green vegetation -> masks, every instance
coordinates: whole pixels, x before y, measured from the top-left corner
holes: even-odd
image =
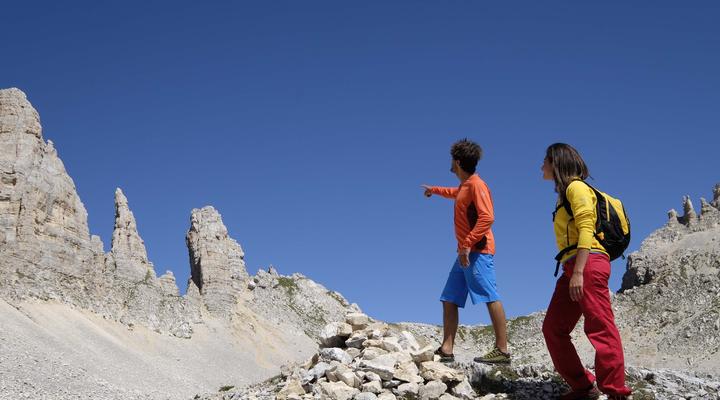
[[[494,377],[498,371],[500,373],[500,377],[509,380],[513,381],[518,379],[521,377],[516,372],[516,371],[509,367],[504,365],[495,365],[489,372],[488,376]]]
[[[236,387],[232,385],[225,385],[227,386],[222,386],[219,390],[219,392],[225,392],[230,390]]]
[[[650,387],[647,381],[640,379],[638,379],[630,375],[626,376],[626,382],[629,387],[633,390],[633,400],[655,400],[656,398],[650,389]]]
[[[338,293],[333,291],[327,291],[327,294],[335,300],[342,305],[345,303]]]
[[[294,294],[298,289],[296,282],[291,278],[285,277],[280,277],[279,276],[278,281],[279,286],[283,287],[289,295],[294,295]]]
[[[479,342],[483,340],[491,340],[494,336],[494,332],[492,326],[488,325],[489,326],[476,327],[468,328],[468,332],[469,334],[475,342]]]
[[[144,280],[143,278],[143,283],[148,284],[149,284],[151,280],[153,275],[151,271],[149,270],[148,270],[145,275]]]

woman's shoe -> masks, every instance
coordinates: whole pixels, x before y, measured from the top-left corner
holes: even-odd
[[[593,385],[586,389],[576,390],[572,390],[572,389],[559,397],[560,400],[593,400],[598,399],[601,395],[600,391]]]

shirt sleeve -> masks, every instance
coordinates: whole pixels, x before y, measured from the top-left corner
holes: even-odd
[[[460,190],[456,187],[444,187],[432,186],[434,187],[430,187],[430,189],[431,193],[442,196],[443,197],[451,199],[455,199],[456,198],[459,191]]]
[[[591,188],[587,185],[579,181],[575,181],[570,184],[566,191],[566,197],[572,209],[576,227],[578,231],[578,249],[591,249],[594,239],[596,215],[595,204],[597,200],[594,193]]]
[[[485,236],[488,234],[494,221],[494,209],[490,193],[486,186],[481,184],[476,184],[471,186],[471,191],[472,201],[476,208],[478,217],[475,225],[460,244],[460,248],[471,248]]]

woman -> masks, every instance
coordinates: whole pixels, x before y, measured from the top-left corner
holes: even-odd
[[[557,143],[548,147],[542,168],[544,180],[553,180],[555,190],[558,194],[558,201],[554,216],[554,230],[558,247],[561,250],[576,244],[577,248],[566,252],[560,261],[563,266],[563,274],[558,280],[543,325],[543,334],[556,370],[570,386],[571,390],[559,398],[564,400],[583,399],[598,399],[601,390],[610,399],[626,399],[632,391],[625,385],[624,358],[620,336],[615,324],[610,301],[608,284],[611,268],[608,254],[594,236],[595,231],[597,198],[594,192],[584,181],[589,175],[588,168],[576,149],[565,143]],[[581,315],[584,316],[584,331],[596,351],[595,364],[596,379],[592,373],[584,368],[575,348],[571,341],[570,335]],[[573,216],[562,206],[565,201],[569,202]]]

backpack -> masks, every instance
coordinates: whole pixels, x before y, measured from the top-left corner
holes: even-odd
[[[625,258],[624,253],[629,245],[631,236],[630,231],[630,222],[623,205],[620,200],[600,191],[583,181],[581,181],[593,190],[597,198],[596,212],[597,220],[595,226],[594,236],[597,240],[605,249],[609,256],[611,261],[616,259],[621,256]],[[559,252],[555,258],[557,262],[554,276],[557,276],[562,257],[568,252],[577,248],[577,243],[565,248]],[[563,207],[572,218],[574,218],[571,207],[566,198],[558,208]]]

